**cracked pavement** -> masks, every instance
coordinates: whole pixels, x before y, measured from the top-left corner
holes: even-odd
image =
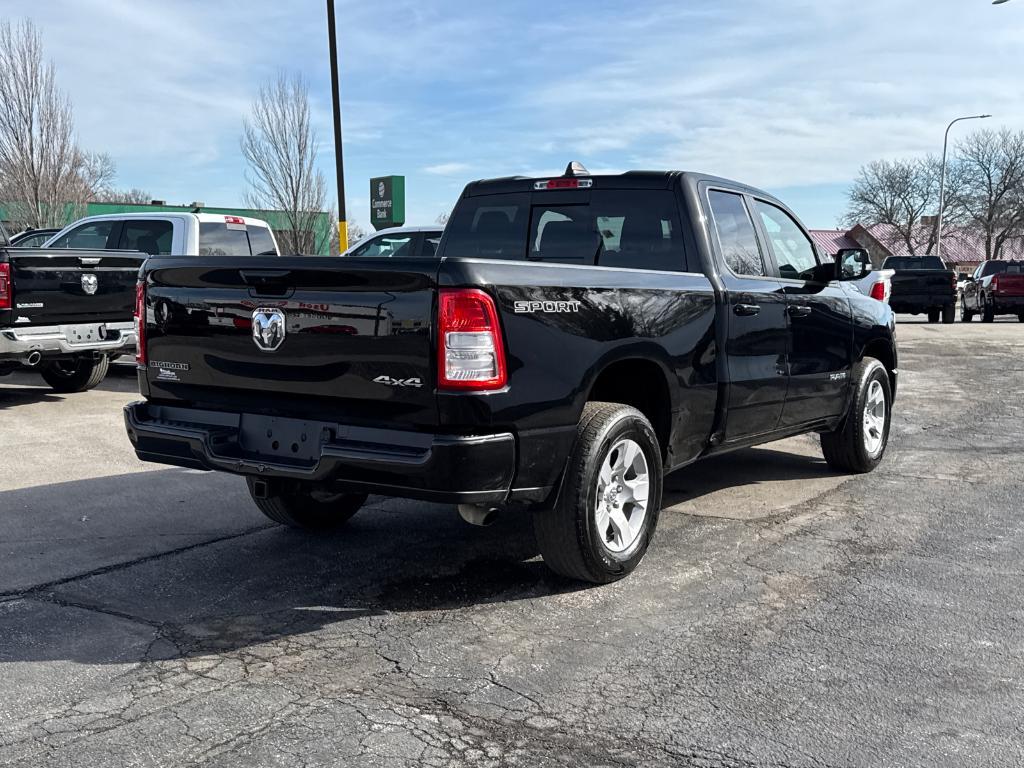
[[[259,515],[238,478],[137,463],[123,432],[119,406],[135,398],[133,370],[121,368],[95,392],[55,396],[27,373],[0,380],[0,766],[727,766],[1013,765],[1024,762],[1022,443],[1024,327],[1018,323],[929,325],[910,319],[898,328],[902,373],[892,441],[884,464],[872,475],[848,478],[828,471],[812,438],[797,438],[701,463],[670,476],[658,536],[644,563],[629,579],[607,587],[578,586],[549,574],[535,553],[528,519],[508,514],[487,530],[465,526],[451,507],[374,497],[342,533],[316,537],[271,526]]]

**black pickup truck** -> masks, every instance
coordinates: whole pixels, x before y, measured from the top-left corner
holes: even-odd
[[[941,319],[944,324],[954,323],[957,297],[957,275],[937,256],[895,256],[886,258],[881,269],[893,269],[895,273],[892,278],[892,290],[889,303],[894,312],[915,314],[927,313],[929,323],[937,323]]]
[[[806,230],[780,201],[743,184],[694,173],[644,172],[592,177],[570,167],[564,176],[547,179],[507,178],[471,183],[458,201],[435,258],[329,260],[314,258],[150,258],[142,271],[140,383],[145,400],[126,407],[126,429],[140,459],[245,475],[256,504],[270,519],[296,527],[322,528],[341,524],[358,510],[369,493],[453,502],[467,521],[484,524],[497,510],[530,512],[542,556],[556,572],[582,580],[607,583],[633,570],[648,547],[661,509],[663,474],[710,455],[806,432],[820,432],[825,460],[844,471],[869,472],[884,456],[897,380],[897,357],[892,310],[841,282],[836,262],[821,263]]]
[[[46,382],[57,392],[78,392],[94,387],[103,380],[112,357],[136,351],[136,335],[133,318],[138,272],[146,256],[134,251],[78,250],[0,247],[0,376],[21,368],[38,371]]]

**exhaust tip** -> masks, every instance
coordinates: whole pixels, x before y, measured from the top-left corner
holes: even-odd
[[[495,507],[489,507],[484,505],[466,504],[458,504],[458,511],[461,518],[466,522],[475,526],[485,527],[491,525],[497,517],[499,509]]]
[[[34,367],[38,365],[41,361],[42,357],[41,353],[37,351],[29,352],[24,361],[25,365],[30,367]]]

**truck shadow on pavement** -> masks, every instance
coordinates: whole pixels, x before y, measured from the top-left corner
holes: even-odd
[[[8,386],[0,386],[0,410],[30,404],[61,400],[64,396],[56,394],[48,388],[27,386],[27,387],[6,385]],[[0,378],[0,384],[7,384],[4,380]]]
[[[447,611],[554,597],[595,587],[567,581],[549,572],[537,554],[529,514],[508,512],[486,529],[463,524],[452,506],[376,497],[340,532],[314,535],[264,523],[237,477],[171,469],[0,492],[0,547],[7,561],[0,568],[0,669],[3,662],[66,660],[84,664],[112,664],[239,652],[253,646],[324,630],[365,643],[365,619],[403,613]],[[665,506],[695,501],[712,508],[721,489],[748,488],[767,481],[796,480],[829,476],[820,459],[758,448],[726,456],[672,474]],[[678,527],[701,526],[700,519],[676,517],[666,535],[678,535]]]

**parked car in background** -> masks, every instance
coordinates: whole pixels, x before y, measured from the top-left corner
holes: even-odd
[[[125,249],[136,250],[152,255],[253,256],[280,255],[272,230],[265,221],[250,217],[208,213],[166,212],[134,212],[89,216],[68,225],[44,244],[48,248]]]
[[[1024,261],[989,260],[980,265],[972,275],[966,276],[961,299],[961,320],[969,323],[976,314],[980,314],[983,322],[992,323],[996,315],[1012,314],[1017,315],[1020,321],[1024,323]]]
[[[341,254],[344,257],[385,258],[404,257],[421,258],[434,258],[444,228],[437,226],[421,227],[407,226],[383,229],[363,239]]]
[[[895,273],[892,278],[892,292],[889,302],[895,312],[914,314],[926,313],[930,323],[942,322],[948,324],[953,323],[955,319],[956,290],[957,276],[938,256],[905,257],[897,256],[887,258],[882,265],[884,269],[892,269]]]
[[[646,172],[590,176],[573,166],[562,177],[490,179],[469,184],[453,211],[436,258],[352,256],[343,264],[320,258],[151,258],[140,273],[140,387],[145,400],[125,407],[126,432],[142,460],[242,475],[260,511],[278,523],[319,531],[343,525],[373,493],[457,503],[465,520],[484,525],[498,512],[531,516],[540,551],[552,570],[578,580],[607,583],[628,574],[644,558],[661,510],[663,474],[700,458],[801,433],[819,433],[827,464],[844,472],[868,472],[879,464],[886,449],[898,370],[892,310],[849,286],[835,260],[819,258],[808,232],[778,199],[738,182],[692,173]],[[354,307],[382,321],[371,328],[353,325]]]
[[[14,247],[27,248],[37,248],[43,246],[47,240],[60,231],[60,228],[47,228],[33,229],[29,228],[10,237],[10,245]]]
[[[23,367],[39,372],[47,383],[57,392],[78,392],[94,387],[105,377],[111,359],[136,349],[136,332],[133,318],[138,270],[147,256],[136,252],[114,252],[103,250],[0,247],[0,376]]]

